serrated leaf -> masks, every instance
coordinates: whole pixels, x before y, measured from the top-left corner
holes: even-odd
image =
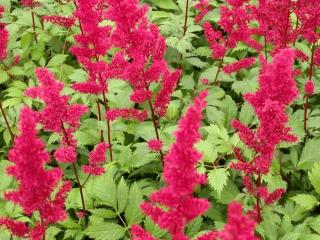
[[[309,179],[311,183],[315,189],[318,194],[320,194],[320,162],[317,162],[313,167],[309,173]]]
[[[86,235],[93,239],[98,240],[115,240],[122,239],[125,233],[125,228],[117,224],[113,223],[109,223],[103,222],[103,223],[91,225],[84,231],[85,235]]]
[[[310,210],[312,209],[319,204],[319,203],[316,197],[312,195],[306,194],[299,194],[291,198],[294,202],[302,207],[306,210]]]
[[[208,181],[210,185],[217,193],[220,198],[221,194],[221,193],[226,185],[228,180],[229,174],[225,168],[218,168],[213,170],[208,173]]]
[[[1,84],[9,80],[9,75],[6,73],[8,72],[6,72],[1,69],[0,70],[0,84]]]
[[[310,170],[313,166],[315,162],[319,162],[320,160],[320,153],[319,149],[320,143],[320,139],[318,139],[312,138],[314,139],[310,139],[305,145],[302,151],[302,153],[298,164],[298,168],[301,169],[306,170]]]
[[[50,59],[50,60],[47,65],[47,67],[54,67],[59,66],[63,63],[64,63],[68,55],[64,55],[60,54],[61,55],[56,55]]]
[[[163,9],[172,10],[177,10],[178,8],[176,4],[171,0],[153,0],[152,3],[157,6]]]
[[[187,62],[192,65],[199,68],[203,68],[207,66],[209,64],[206,62],[202,61],[198,58],[194,57],[190,57],[186,59]]]
[[[195,83],[193,78],[193,74],[190,75],[184,74],[181,79],[179,83],[183,89],[192,90],[194,87]]]
[[[123,178],[122,177],[118,185],[117,192],[117,203],[118,201],[117,207],[118,205],[117,209],[118,213],[122,213],[125,209],[126,205],[127,205],[128,195],[129,190],[127,185]]]
[[[218,154],[216,149],[214,147],[209,141],[202,140],[197,143],[196,148],[203,154],[203,158],[205,162],[207,162],[211,163],[215,161],[217,157]]]
[[[140,205],[142,201],[143,197],[141,190],[137,184],[135,183],[133,183],[130,188],[129,194],[128,197],[128,203],[127,207],[125,211],[125,218],[127,223],[129,227],[133,224],[137,224],[141,222],[143,217],[143,214],[140,209]]]
[[[62,231],[62,230],[54,226],[50,226],[50,227],[46,229],[45,239],[48,240],[53,240],[57,239],[56,236],[56,235]]]
[[[113,177],[111,171],[107,171],[106,174],[103,175],[96,178],[93,185],[93,190],[95,195],[107,205],[113,207],[115,210],[117,207],[117,190],[116,185],[113,179]]]

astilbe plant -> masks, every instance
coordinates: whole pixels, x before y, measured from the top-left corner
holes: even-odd
[[[38,119],[37,114],[28,107],[24,107],[21,112],[20,119],[20,135],[15,139],[13,148],[9,152],[9,159],[14,165],[7,167],[7,173],[15,178],[19,182],[19,186],[18,190],[8,191],[4,194],[5,199],[13,202],[21,206],[25,214],[29,216],[38,211],[40,215],[40,219],[38,219],[34,226],[28,226],[24,223],[16,220],[5,218],[0,218],[0,224],[11,230],[12,234],[21,237],[28,237],[33,240],[42,240],[45,234],[45,230],[49,225],[65,220],[67,215],[64,209],[64,203],[66,195],[71,190],[71,184],[68,180],[64,182],[54,197],[53,192],[62,180],[63,171],[59,168],[46,169],[45,166],[50,160],[50,156],[45,150],[45,144],[37,135],[36,125]]]
[[[249,93],[244,96],[246,100],[253,108],[259,121],[257,129],[253,130],[236,120],[232,121],[232,126],[237,130],[241,140],[251,149],[255,152],[254,158],[249,161],[246,161],[239,148],[235,148],[235,155],[238,161],[230,164],[231,168],[236,169],[244,173],[243,184],[247,191],[256,198],[256,204],[254,209],[251,214],[257,222],[261,222],[262,218],[261,211],[262,211],[261,200],[264,200],[265,204],[269,205],[276,201],[282,196],[284,189],[277,189],[273,192],[269,193],[267,188],[262,185],[262,176],[268,174],[276,147],[282,142],[293,142],[298,139],[289,133],[290,129],[287,125],[288,121],[288,117],[285,111],[287,106],[297,98],[298,92],[295,81],[293,77],[293,65],[295,58],[295,54],[293,50],[289,49],[284,49],[275,55],[273,62],[269,64],[263,59],[261,59],[262,68],[259,78],[259,88],[257,92],[253,93]],[[256,184],[253,183],[252,179],[256,179]]]

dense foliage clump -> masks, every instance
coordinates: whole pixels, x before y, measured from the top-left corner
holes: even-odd
[[[118,240],[122,239],[143,240],[237,240],[276,239],[315,240],[320,239],[319,195],[320,191],[320,101],[319,97],[320,35],[320,2],[315,0],[22,0],[1,0],[0,5],[0,214],[0,239],[63,240],[75,239]]]

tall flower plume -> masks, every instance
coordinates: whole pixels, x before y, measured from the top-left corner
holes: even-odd
[[[199,129],[202,117],[202,112],[206,105],[205,97],[207,96],[207,92],[202,92],[195,100],[194,105],[189,108],[184,118],[179,121],[179,129],[175,132],[176,142],[172,145],[170,150],[165,159],[164,172],[164,179],[166,186],[150,195],[150,202],[144,202],[141,206],[142,210],[155,222],[163,229],[166,229],[171,235],[173,240],[188,239],[184,233],[184,229],[187,223],[191,221],[198,216],[202,215],[208,208],[209,204],[207,200],[198,198],[193,196],[193,192],[196,185],[203,184],[206,182],[206,177],[196,172],[196,163],[201,159],[201,154],[193,147],[200,139]],[[139,227],[133,227],[133,234],[139,239],[154,239]],[[165,207],[165,209],[159,206]]]
[[[73,132],[79,128],[81,116],[88,110],[86,106],[78,104],[69,104],[69,96],[60,95],[64,85],[56,80],[53,74],[47,68],[36,68],[36,75],[41,85],[37,87],[32,87],[26,90],[26,95],[27,95],[33,98],[39,98],[43,101],[45,105],[43,109],[36,113],[39,123],[41,123],[46,131],[54,132],[60,134],[62,138],[62,146],[56,151],[55,155],[60,162],[76,162],[76,152],[75,154],[76,141],[73,136]]]
[[[13,202],[21,206],[25,214],[30,215],[39,210],[42,221],[41,226],[45,229],[47,225],[61,221],[65,219],[67,215],[64,209],[64,204],[66,193],[70,191],[71,187],[70,182],[64,182],[62,186],[53,198],[52,194],[62,179],[62,170],[58,168],[53,168],[48,170],[44,167],[50,160],[50,156],[45,150],[45,144],[38,138],[36,129],[37,119],[36,113],[27,107],[22,109],[20,117],[20,135],[15,139],[13,148],[9,152],[9,160],[15,164],[7,168],[7,173],[15,178],[19,183],[19,189],[12,191],[5,192],[5,199]],[[24,223],[4,218],[0,218],[0,224],[10,229],[14,235],[24,237],[29,234],[31,239],[41,239],[32,237],[37,228],[27,228]]]
[[[264,199],[266,204],[270,204],[281,197],[283,190],[279,189],[272,193],[269,193],[266,188],[261,186],[261,175],[268,174],[275,150],[276,146],[282,142],[293,142],[298,139],[289,133],[291,129],[287,127],[288,117],[285,111],[287,106],[297,98],[298,94],[297,86],[293,77],[293,65],[295,57],[295,52],[290,49],[284,49],[274,56],[273,62],[269,64],[265,62],[261,62],[263,66],[259,78],[259,83],[260,87],[256,93],[250,93],[243,96],[254,109],[259,120],[259,124],[255,132],[235,119],[231,125],[238,131],[240,138],[248,147],[256,152],[255,156],[250,162],[246,162],[239,149],[235,148],[235,155],[239,162],[230,164],[232,168],[239,170],[245,173],[244,184],[248,192],[260,199]],[[250,176],[255,175],[258,177],[257,186],[254,185]],[[260,208],[258,213],[257,220],[261,222]]]
[[[171,72],[168,67],[165,61],[164,56],[166,49],[165,40],[161,35],[157,27],[149,22],[146,16],[148,9],[146,5],[140,6],[138,0],[127,0],[123,1],[111,0],[107,0],[108,7],[107,14],[107,18],[115,23],[115,27],[112,33],[111,38],[114,46],[121,49],[121,54],[117,55],[123,58],[122,62],[125,66],[120,73],[119,77],[129,82],[133,89],[131,97],[131,101],[135,103],[142,103],[148,101],[150,106],[160,118],[166,113],[166,109],[172,94],[180,77],[180,70]],[[151,83],[157,83],[161,81],[161,89],[154,102],[151,101],[152,93],[149,88]]]

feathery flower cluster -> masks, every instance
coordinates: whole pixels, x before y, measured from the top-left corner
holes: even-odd
[[[5,25],[4,24],[0,22],[0,60],[3,60],[7,58],[7,47],[9,35],[8,31],[5,29]],[[4,7],[0,5],[0,18],[2,18],[4,11]]]
[[[288,117],[285,112],[286,108],[298,95],[298,91],[293,76],[293,71],[292,67],[294,62],[295,56],[294,50],[288,49],[283,49],[274,56],[273,62],[269,64],[262,60],[262,69],[259,78],[259,83],[260,87],[256,93],[245,94],[245,98],[254,109],[259,120],[259,125],[255,132],[235,119],[231,125],[238,131],[240,138],[247,146],[256,152],[256,155],[252,161],[246,162],[244,158],[241,154],[241,149],[235,148],[235,155],[238,160],[236,163],[231,163],[231,167],[244,172],[246,176],[243,183],[249,193],[253,195],[258,195],[264,199],[266,204],[270,204],[280,198],[284,190],[280,189],[270,194],[266,188],[261,188],[261,182],[258,180],[256,188],[253,183],[250,176],[256,174],[260,180],[261,174],[268,174],[269,170],[276,146],[283,141],[289,142],[293,142],[298,139],[289,133],[290,129],[286,126],[288,122]],[[259,215],[257,221],[261,220]]]
[[[106,118],[110,120],[114,120],[120,117],[126,119],[130,119],[140,121],[145,121],[148,117],[148,112],[145,110],[140,111],[136,109],[112,109],[107,111]]]
[[[193,7],[198,10],[199,10],[199,14],[195,17],[195,22],[197,23],[201,21],[205,16],[206,15],[213,9],[212,7],[207,0],[201,0]]]
[[[44,21],[52,23],[63,27],[68,28],[72,27],[75,23],[75,17],[58,16],[54,15],[46,15],[48,16],[43,16],[42,18]]]
[[[21,5],[25,7],[35,7],[40,5],[40,3],[38,1],[34,0],[21,0]]]
[[[74,14],[74,16],[79,22],[81,32],[75,36],[76,45],[71,48],[70,51],[74,56],[76,56],[80,64],[85,68],[89,75],[87,81],[83,83],[78,83],[74,85],[74,89],[83,93],[96,94],[100,94],[108,91],[107,86],[107,80],[114,76],[114,69],[117,69],[117,63],[113,64],[112,63],[108,64],[103,61],[98,60],[105,55],[112,45],[110,37],[111,31],[112,30],[110,26],[105,26],[101,25],[101,21],[106,20],[106,14],[103,1],[99,0],[77,0],[77,9]]]
[[[138,0],[126,0],[122,1],[112,0],[107,0],[108,7],[107,14],[107,18],[115,23],[115,28],[112,33],[111,38],[114,46],[121,49],[121,54],[117,55],[122,57],[122,68],[119,77],[129,82],[133,88],[133,92],[131,96],[131,101],[138,103],[142,103],[150,100],[151,106],[155,109],[155,113],[160,117],[165,115],[167,106],[181,74],[180,70],[172,72],[169,69],[167,64],[164,59],[164,55],[166,48],[165,40],[160,34],[157,26],[149,23],[147,17],[148,6],[144,5],[140,6]],[[158,83],[162,78],[161,85],[161,90],[156,96],[155,102],[151,104],[151,92],[149,88],[151,83]]]
[[[310,43],[317,43],[320,37],[320,33],[316,30],[320,27],[320,2],[317,0],[299,0],[295,2],[294,11],[297,16],[299,20],[299,26],[296,31],[302,38],[307,40]]]
[[[60,93],[63,88],[63,83],[58,82],[50,71],[45,68],[36,68],[36,75],[41,85],[37,87],[32,87],[26,90],[26,95],[35,98],[40,98],[45,103],[45,107],[37,113],[38,122],[41,123],[46,131],[51,131],[60,134],[62,138],[62,146],[56,151],[55,156],[58,161],[71,163],[76,161],[76,141],[73,136],[73,132],[77,130],[80,124],[80,118],[87,110],[86,106],[78,104],[69,105],[69,96],[61,96]],[[68,126],[64,126],[65,123]]]
[[[201,236],[196,239],[199,240],[235,240],[239,239],[244,240],[256,240],[260,239],[254,235],[255,231],[255,227],[256,223],[247,216],[242,213],[242,205],[236,202],[231,202],[228,207],[228,221],[224,227],[221,231],[216,231],[214,230]]]
[[[103,143],[99,143],[94,150],[89,153],[89,165],[83,165],[83,172],[88,174],[97,176],[103,174],[105,171],[103,167],[100,165],[103,163],[107,160],[106,155],[106,151],[109,146],[106,143],[102,142]]]
[[[6,172],[10,175],[15,177],[19,183],[19,189],[14,191],[6,192],[4,196],[6,200],[9,200],[21,206],[25,214],[32,215],[35,211],[39,211],[42,221],[42,237],[45,232],[46,226],[53,223],[66,219],[66,213],[64,209],[64,204],[66,193],[70,191],[71,187],[71,182],[64,182],[62,186],[52,199],[52,194],[58,184],[62,179],[62,171],[58,168],[53,168],[49,170],[45,170],[45,164],[50,161],[50,155],[46,152],[44,143],[38,138],[37,133],[36,126],[38,118],[36,113],[27,107],[22,109],[20,117],[20,130],[21,134],[14,140],[14,146],[9,152],[9,160],[15,164],[8,167]],[[13,234],[20,237],[25,237],[30,234],[30,238],[34,240],[43,238],[36,237],[37,227],[30,229],[22,222],[1,218],[0,224],[5,226],[12,231]]]
[[[306,84],[305,85],[305,90],[304,88],[305,94],[309,97],[310,97],[314,94],[315,90],[315,88],[314,84],[312,80],[308,80]]]
[[[223,67],[223,71],[228,74],[230,74],[236,72],[237,72],[242,69],[246,69],[250,68],[255,62],[257,60],[253,57],[249,57],[249,58],[242,59],[236,62],[229,64],[228,64]]]
[[[195,165],[201,159],[201,154],[193,147],[200,139],[199,129],[202,117],[202,112],[206,105],[205,97],[207,96],[207,92],[202,92],[195,100],[194,105],[189,108],[184,118],[179,121],[179,129],[175,132],[176,142],[172,145],[170,150],[165,159],[164,172],[164,179],[166,186],[150,195],[150,202],[145,202],[140,206],[146,214],[163,229],[167,229],[174,240],[188,239],[184,232],[185,225],[196,217],[203,214],[208,208],[209,204],[207,200],[194,197],[193,193],[195,186],[206,182],[206,177],[196,172]],[[135,227],[133,233],[137,239],[153,239],[150,235],[146,233],[140,228]],[[165,209],[159,206],[164,206],[166,210]]]
[[[219,59],[224,57],[226,53],[229,49],[235,48],[238,42],[243,42],[252,48],[258,51],[262,50],[262,45],[251,37],[257,33],[256,29],[250,27],[250,23],[253,19],[250,11],[247,10],[252,6],[248,4],[247,5],[247,1],[241,0],[234,1],[228,0],[229,5],[221,6],[220,9],[220,19],[218,23],[221,28],[223,32],[219,30],[214,30],[209,22],[205,22],[203,26],[207,40],[212,51],[212,57],[215,59]]]
[[[273,44],[275,48],[275,52],[282,48],[286,48],[289,44],[294,42],[297,37],[294,27],[290,20],[290,15],[292,11],[294,6],[293,1],[289,0],[259,0],[258,6],[252,7],[252,13],[254,17],[259,23],[258,32],[265,37],[266,42]]]
[[[148,143],[148,148],[152,151],[160,151],[162,149],[163,145],[162,141],[155,139],[151,139],[153,140],[149,140]]]

